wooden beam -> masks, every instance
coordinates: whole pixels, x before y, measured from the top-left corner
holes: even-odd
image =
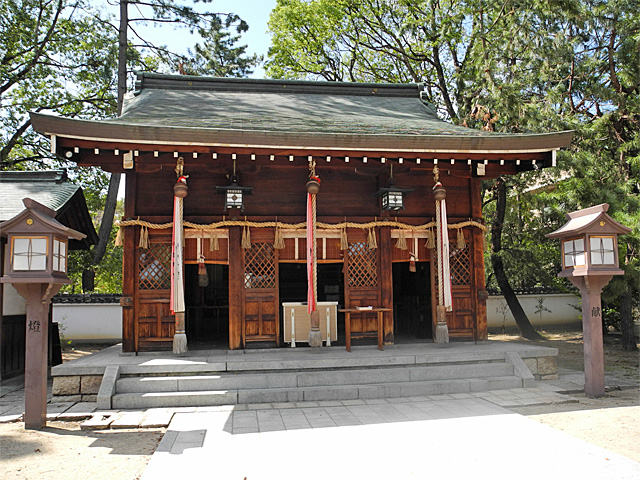
[[[392,258],[393,247],[391,237],[391,227],[381,227],[379,230],[379,260],[380,270],[381,307],[392,309],[388,312],[384,312],[384,320],[383,324],[384,344],[394,344],[394,338],[393,296]]]
[[[242,303],[244,284],[244,254],[241,247],[241,242],[242,232],[241,227],[231,227],[229,230],[229,350],[235,350],[243,348],[242,322],[243,312]]]
[[[122,348],[123,352],[135,352],[137,347],[135,327],[135,318],[136,312],[134,299],[137,293],[137,289],[138,275],[136,269],[136,241],[138,228],[129,227],[124,229],[123,256],[123,296],[121,300],[122,310],[122,329],[123,341]],[[124,214],[125,218],[135,218],[135,196],[137,180],[136,173],[132,171],[128,171],[126,175],[125,197]]]

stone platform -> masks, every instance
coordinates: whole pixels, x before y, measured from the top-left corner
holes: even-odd
[[[116,409],[230,405],[270,403],[390,398],[475,392],[532,387],[534,379],[557,378],[556,349],[525,344],[487,341],[478,343],[454,342],[447,344],[412,344],[387,346],[383,352],[369,346],[355,347],[349,353],[342,347],[251,350],[236,351],[202,350],[179,356],[169,353],[131,355],[123,354],[119,345],[53,368],[53,402],[77,402],[98,401],[98,408]]]

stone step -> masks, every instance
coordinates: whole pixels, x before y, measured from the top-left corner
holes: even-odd
[[[420,366],[399,368],[351,369],[273,373],[254,373],[236,374],[224,373],[213,375],[178,376],[126,377],[118,379],[116,386],[116,393],[141,393],[207,391],[305,387],[340,385],[375,384],[393,382],[414,382],[418,381],[506,376],[513,375],[513,365],[508,363],[460,364]]]
[[[266,372],[293,372],[327,370],[349,368],[378,368],[428,365],[486,363],[492,362],[505,363],[505,351],[456,352],[454,356],[446,349],[440,352],[413,354],[402,354],[400,349],[389,348],[382,352],[375,349],[359,351],[358,357],[344,351],[344,347],[324,347],[320,353],[304,353],[302,348],[290,349],[286,352],[273,353],[274,359],[268,357],[258,360],[252,360],[260,355],[250,354],[238,355],[242,360],[230,359],[224,362],[208,361],[203,357],[202,361],[179,363],[164,362],[160,363],[152,362],[141,364],[120,366],[120,375],[202,375],[223,373]],[[87,370],[77,373],[85,375],[103,373],[92,367],[81,367]]]
[[[134,393],[118,393],[112,397],[112,408],[117,409],[231,405],[253,403],[274,403],[333,400],[373,399],[475,392],[523,387],[522,379],[512,376],[497,376],[493,377],[405,382],[398,382],[352,385],[313,386],[292,388],[268,388],[260,389],[174,392]]]

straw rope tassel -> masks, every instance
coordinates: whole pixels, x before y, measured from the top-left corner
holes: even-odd
[[[123,246],[123,242],[124,240],[123,235],[124,237],[124,232],[123,227],[120,227],[117,232],[114,244],[116,246]]]
[[[139,248],[146,249],[150,248],[149,247],[149,239],[148,228],[143,226],[140,233]]]
[[[402,250],[406,250],[408,249],[404,230],[400,230],[399,232],[399,236],[397,241],[395,247]]]
[[[434,234],[433,229],[429,229],[428,231],[427,229],[427,235],[426,248],[430,249],[434,249],[436,247],[435,238]]]
[[[348,240],[346,227],[345,227],[341,229],[340,242],[340,249],[343,251],[348,250]]]
[[[285,248],[285,244],[282,232],[280,227],[276,226],[275,234],[274,247],[276,249],[283,249]]]
[[[371,249],[377,249],[377,242],[375,232],[373,228],[369,229],[368,239],[367,244],[368,242],[368,248]]]
[[[220,249],[217,231],[213,230],[212,229],[209,233],[209,248],[210,252],[217,251]]]
[[[458,230],[457,228],[457,240],[456,244],[457,248],[461,250],[465,248],[466,248],[466,244],[463,231],[460,227]]]
[[[243,249],[251,249],[251,242],[250,231],[249,227],[245,225],[243,229],[243,233],[242,238],[241,245]]]

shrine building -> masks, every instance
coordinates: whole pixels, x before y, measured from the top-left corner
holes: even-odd
[[[441,121],[420,84],[378,84],[242,79],[163,75],[140,73],[134,92],[127,95],[122,116],[113,119],[79,120],[32,112],[33,129],[50,138],[52,152],[82,166],[98,166],[105,171],[126,174],[125,213],[120,225],[123,247],[123,352],[171,350],[176,332],[175,306],[171,302],[176,239],[172,229],[178,204],[184,228],[183,258],[184,316],[184,328],[190,349],[215,347],[235,349],[303,344],[308,340],[291,322],[304,323],[310,280],[306,254],[314,256],[314,287],[323,335],[344,346],[345,310],[352,310],[349,329],[355,338],[379,331],[376,317],[365,309],[381,310],[383,344],[433,338],[436,331],[436,307],[439,299],[434,166],[446,195],[451,310],[445,316],[450,339],[486,340],[487,327],[481,182],[501,175],[554,166],[557,151],[570,145],[572,133],[509,134],[481,131]],[[307,181],[320,179],[313,210],[315,254],[307,247],[309,211]],[[174,187],[179,176],[189,189],[182,201],[175,203]]]

